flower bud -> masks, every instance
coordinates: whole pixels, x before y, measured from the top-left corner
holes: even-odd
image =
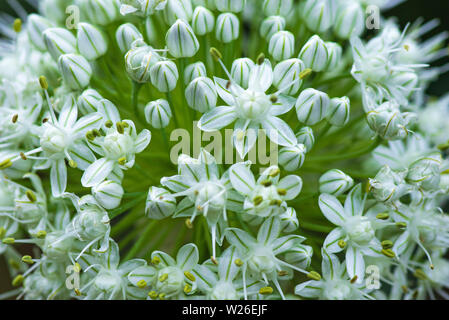
[[[193,10],[191,0],[167,0],[166,6],[163,12],[164,14],[164,19],[167,24],[170,25],[174,24],[178,19],[184,20],[186,22],[190,22],[192,18]]]
[[[178,19],[170,28],[167,32],[166,37],[166,42],[168,49],[170,53],[173,57],[178,58],[191,57],[195,55],[199,49],[199,43],[191,27],[187,23],[182,20]]]
[[[150,81],[150,71],[151,67],[157,63],[160,59],[159,55],[149,46],[144,45],[135,47],[128,51],[125,57],[125,64],[128,75],[131,79],[139,83],[145,83]]]
[[[150,70],[151,80],[152,84],[161,92],[169,92],[175,89],[179,76],[176,64],[171,61],[168,60],[164,61],[160,61],[153,65]]]
[[[255,65],[253,61],[251,59],[247,58],[241,58],[234,60],[231,70],[231,75],[235,82],[244,88],[248,88],[249,79],[250,73],[253,68]]]
[[[328,30],[332,25],[334,21],[335,5],[335,0],[306,0],[302,9],[302,16],[308,28],[313,31],[318,33],[322,33]]]
[[[120,13],[123,15],[131,14],[134,13],[140,16],[144,16],[144,17],[152,15],[156,13],[156,11],[163,10],[167,4],[167,0],[126,0],[122,2],[120,9]]]
[[[369,184],[373,195],[375,199],[381,202],[393,202],[397,200],[403,196],[407,193],[409,189],[406,184],[404,180],[405,176],[405,172],[395,172],[391,170],[389,166],[385,165],[377,174],[373,179],[369,179]]]
[[[100,25],[103,26],[107,25],[116,20],[119,12],[118,2],[114,0],[90,0],[85,2],[85,13],[87,14],[89,21],[96,25]]]
[[[95,198],[100,205],[104,208],[109,210],[115,208],[119,206],[124,193],[123,187],[119,183],[110,180],[106,180],[101,183],[97,185],[92,188],[92,193]]]
[[[286,23],[285,19],[283,17],[279,16],[270,16],[263,20],[261,24],[260,31],[261,36],[267,40],[269,40],[272,36],[273,35],[278,32],[284,30]]]
[[[325,44],[327,48],[328,52],[328,61],[327,70],[331,70],[331,71],[337,68],[342,59],[342,49],[340,45],[334,42],[326,42]]]
[[[48,51],[55,61],[58,61],[59,57],[64,54],[75,53],[77,52],[76,41],[77,43],[75,36],[69,31],[65,29],[61,28],[47,28],[43,33],[43,37],[46,47]]]
[[[278,15],[285,16],[289,15],[293,8],[292,3],[293,5],[293,0],[264,0],[263,4],[263,8],[265,15],[270,16]]]
[[[184,71],[184,79],[185,85],[189,84],[191,82],[195,79],[199,77],[206,77],[207,73],[206,68],[203,62],[197,62],[187,66]]]
[[[335,24],[333,28],[335,34],[339,37],[343,39],[349,39],[353,36],[359,36],[362,34],[365,27],[365,16],[361,4],[355,1],[351,1],[341,5],[342,7],[338,10]]]
[[[123,24],[117,29],[116,34],[116,40],[119,47],[122,53],[124,53],[128,51],[132,48],[132,44],[135,40],[144,38],[137,28],[136,26],[131,23],[127,23]]]
[[[282,93],[289,95],[295,95],[298,91],[302,84],[302,80],[299,80],[301,72],[305,69],[304,63],[300,59],[294,58],[280,62],[276,65],[274,69],[273,76],[273,83],[276,88],[283,91]]]
[[[295,39],[292,33],[288,31],[279,31],[272,36],[270,40],[268,49],[271,56],[277,61],[281,61],[289,58],[293,55],[294,51],[294,43]]]
[[[328,171],[321,176],[319,180],[319,189],[320,193],[325,193],[337,196],[342,194],[348,190],[352,187],[354,182],[352,178],[340,170],[336,169],[333,169]]]
[[[81,113],[85,115],[90,113],[97,112],[98,108],[98,106],[103,98],[96,90],[92,89],[87,89],[78,97],[77,102],[78,108]]]
[[[107,52],[108,46],[106,37],[102,33],[101,31],[92,25],[87,23],[78,23],[77,41],[78,49],[81,55],[83,55],[86,59],[91,60],[95,60],[102,56]]]
[[[224,43],[228,43],[231,42],[239,37],[239,32],[240,24],[239,20],[235,14],[229,13],[223,13],[218,16],[216,24],[216,29],[215,31],[216,35],[216,39]]]
[[[312,128],[308,127],[302,127],[296,135],[296,136],[298,143],[306,145],[307,151],[310,151],[312,148],[315,142],[315,139]]]
[[[399,73],[395,73],[392,77],[392,81],[406,98],[409,98],[412,93],[414,92],[418,85],[419,80],[418,75],[414,72],[397,72]]]
[[[327,111],[326,118],[329,123],[335,126],[342,127],[348,123],[350,115],[350,101],[348,97],[343,97],[341,98],[334,98],[330,100],[329,107]]]
[[[146,205],[145,212],[147,217],[151,219],[160,220],[165,218],[173,214],[176,208],[176,200],[166,189],[157,187],[150,187],[146,201]]]
[[[310,88],[301,92],[297,100],[296,104],[296,108],[297,116],[299,120],[307,125],[313,125],[317,123],[322,120],[325,116],[330,102],[329,98],[326,93]]]
[[[328,51],[326,46],[322,39],[318,35],[313,35],[304,46],[300,52],[299,57],[304,63],[306,67],[311,69],[316,72],[324,71],[328,64]]]
[[[148,103],[144,109],[146,121],[154,128],[159,129],[167,127],[172,117],[172,113],[169,104],[166,100],[162,99],[157,99],[159,100],[153,101]]]
[[[289,147],[283,147],[279,152],[279,164],[287,171],[294,171],[302,167],[307,149],[305,145],[300,143],[296,145]]]
[[[206,77],[200,77],[193,80],[188,86],[185,91],[185,95],[188,105],[193,109],[203,113],[215,107],[217,102],[217,94],[214,82],[210,79]]]
[[[58,66],[62,75],[62,77],[67,87],[74,90],[81,90],[89,85],[90,79],[92,74],[92,70],[90,65],[88,61],[82,56],[77,54],[65,54],[61,55],[58,61]]]
[[[408,173],[406,179],[408,183],[419,187],[425,190],[431,191],[439,189],[440,177],[440,170],[442,162],[442,158],[440,153],[436,152],[426,157],[420,159],[416,161],[410,165]]]
[[[366,117],[369,127],[381,137],[388,140],[396,140],[405,138],[408,134],[407,126],[414,118],[416,114],[410,113],[401,113],[398,104],[392,101],[390,102],[386,102],[369,112],[368,112]]]
[[[246,0],[215,0],[216,9],[222,12],[232,12],[236,13],[240,12],[244,9],[246,2]]]
[[[44,51],[46,50],[46,47],[43,36],[43,32],[47,29],[54,27],[53,23],[47,19],[37,14],[31,14],[28,16],[27,27],[28,36],[30,40],[39,50]]]
[[[212,12],[209,10],[203,7],[199,6],[200,7],[196,7],[193,13],[192,22],[191,24],[195,34],[200,35],[204,35],[208,33],[212,32],[215,24],[215,18]]]
[[[296,212],[294,208],[288,207],[284,212],[279,215],[280,221],[281,219],[281,226],[282,232],[289,233],[294,231],[298,229],[299,225],[299,223]]]

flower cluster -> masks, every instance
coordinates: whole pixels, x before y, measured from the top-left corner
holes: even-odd
[[[448,97],[432,98],[426,94],[427,87],[449,68],[431,66],[434,61],[447,58],[446,33],[427,36],[439,23],[418,21],[405,27],[379,14],[379,30],[365,31],[367,0],[41,0],[33,14],[27,14],[18,1],[11,1],[21,18],[0,16],[0,162],[0,255],[5,256],[13,288],[0,298],[47,299],[355,299],[406,299],[449,298],[449,217],[446,213],[449,188],[449,155]],[[371,0],[382,10],[405,1]],[[268,163],[254,156],[262,151],[277,161]],[[23,242],[37,249],[32,253],[23,251]],[[66,7],[76,8],[74,16],[67,16]],[[188,139],[187,146],[180,147],[178,138]]]

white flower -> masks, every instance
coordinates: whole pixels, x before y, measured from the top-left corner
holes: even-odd
[[[321,193],[325,193],[337,196],[343,194],[352,187],[354,182],[352,178],[348,175],[347,175],[342,171],[337,169],[333,169],[326,172],[320,177],[319,182],[319,189]]]
[[[178,19],[170,28],[167,32],[166,37],[166,44],[168,48],[169,52],[173,57],[178,58],[191,57],[195,55],[199,49],[199,43],[192,29],[184,20]]]

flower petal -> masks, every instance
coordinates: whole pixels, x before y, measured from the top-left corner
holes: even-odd
[[[271,86],[273,81],[273,72],[271,62],[266,58],[263,63],[259,65],[255,65],[250,72],[248,89],[255,91],[264,92],[268,90]]]
[[[78,110],[76,102],[73,96],[69,95],[66,100],[59,115],[59,117],[58,122],[61,127],[66,128],[71,128],[75,123],[77,119],[78,114]]]
[[[85,116],[81,118],[77,121],[73,127],[73,134],[80,137],[84,136],[87,131],[100,128],[103,122],[103,117],[100,113],[96,112],[97,113],[92,113]]]
[[[235,107],[231,106],[221,106],[213,109],[204,114],[200,119],[198,123],[198,128],[204,131],[209,132],[219,130],[225,127],[233,122],[237,117],[235,110]]]
[[[280,180],[277,186],[280,189],[285,189],[287,193],[283,197],[284,200],[290,200],[294,199],[298,196],[301,191],[303,183],[301,178],[299,176],[293,175],[288,175]]]
[[[105,180],[107,176],[111,173],[114,168],[115,162],[114,160],[109,160],[105,158],[100,158],[93,163],[87,168],[82,177],[81,182],[84,187],[91,187],[96,185],[100,183]]]
[[[151,140],[151,133],[149,130],[145,129],[141,131],[137,137],[134,144],[136,154],[137,153],[139,153],[143,151],[149,144]]]
[[[228,80],[222,79],[223,78],[214,77],[215,86],[218,94],[221,98],[227,105],[231,106],[235,104],[235,99],[233,95],[230,90],[231,89],[227,89],[228,84]]]
[[[80,141],[75,141],[68,152],[70,156],[76,163],[78,168],[82,170],[86,170],[96,159],[94,154],[93,153],[89,148],[83,141],[79,140]]]
[[[239,253],[243,254],[246,253],[255,242],[255,239],[250,235],[246,232],[240,229],[236,228],[228,228],[225,233],[225,236],[227,240],[230,244],[235,246],[238,249]]]
[[[351,279],[355,276],[357,276],[357,282],[363,281],[365,273],[365,264],[363,256],[360,250],[357,248],[353,246],[349,246],[347,249],[346,254],[346,265],[348,274]]]
[[[178,267],[185,271],[190,270],[198,263],[199,257],[198,249],[196,245],[191,243],[189,243],[180,248],[177,255],[176,260]]]
[[[284,146],[294,146],[297,142],[296,137],[294,133],[287,123],[279,118],[272,116],[268,117],[268,118],[261,122],[262,127],[266,130],[267,135],[271,141],[279,145]]]
[[[363,214],[364,205],[364,201],[362,195],[362,189],[361,184],[358,184],[352,189],[346,198],[344,206],[344,210],[345,214],[347,217],[354,216],[358,216]]]
[[[245,163],[237,163],[232,166],[229,170],[231,183],[234,189],[244,195],[249,195],[253,190],[256,183],[255,179],[253,174]]]
[[[344,240],[345,236],[346,236],[343,229],[339,227],[334,229],[327,235],[323,245],[323,249],[327,251],[329,254],[341,252],[343,249],[338,244],[339,240]]]
[[[285,95],[281,94],[277,96],[277,102],[272,104],[272,106],[270,109],[270,113],[272,116],[276,116],[284,114],[288,112],[294,107],[296,103],[296,99],[292,97]]]
[[[258,243],[262,243],[266,245],[270,244],[278,238],[280,230],[280,221],[278,218],[272,217],[264,221],[258,232],[257,239]]]
[[[340,226],[345,222],[344,209],[340,202],[339,202],[337,198],[328,194],[321,194],[319,198],[319,206],[322,212],[327,219],[335,225]]]
[[[66,166],[65,161],[64,159],[61,159],[54,162],[51,167],[50,174],[50,180],[51,184],[52,194],[55,197],[59,197],[65,191],[67,183],[67,170]]]

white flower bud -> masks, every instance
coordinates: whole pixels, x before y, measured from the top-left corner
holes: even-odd
[[[87,89],[78,97],[77,102],[78,108],[81,113],[85,115],[90,113],[97,112],[100,102],[103,98],[96,90],[92,89]]]
[[[337,196],[342,194],[348,190],[352,187],[354,182],[352,178],[340,170],[336,169],[333,169],[328,171],[321,176],[319,180],[319,189],[320,193],[325,193]]]
[[[305,68],[304,63],[300,59],[294,58],[280,62],[276,65],[274,69],[273,76],[273,83],[276,88],[280,90],[282,89],[284,94],[291,95],[295,95],[298,91],[302,84],[302,80],[297,80],[300,78],[300,74]]]
[[[123,24],[117,29],[116,34],[116,40],[119,47],[122,53],[124,53],[128,51],[132,48],[132,44],[135,40],[139,39],[143,39],[142,35],[139,31],[136,26],[131,23],[125,23],[127,24]]]
[[[154,128],[159,129],[167,127],[172,117],[172,113],[169,104],[166,100],[162,99],[157,99],[159,100],[153,101],[148,103],[144,109],[146,121]]]
[[[326,46],[322,39],[317,35],[313,35],[304,46],[300,52],[299,57],[304,63],[306,67],[311,69],[316,72],[324,71],[328,64],[328,51]]]
[[[185,21],[190,22],[192,18],[193,10],[191,0],[168,0],[164,12],[163,10],[165,22],[169,25],[173,24],[180,19]]]
[[[89,21],[94,24],[103,26],[107,25],[116,20],[119,12],[119,3],[115,0],[90,0],[85,3],[85,13],[87,14]]]
[[[234,59],[231,70],[231,75],[235,82],[244,88],[248,88],[249,79],[250,73],[253,68],[255,64],[251,59],[247,58],[240,58],[235,60]]]
[[[43,33],[43,37],[46,47],[48,51],[55,61],[58,61],[59,57],[64,54],[77,53],[77,49],[76,38],[71,32],[65,29],[61,28],[47,28]]]
[[[185,91],[185,94],[188,105],[193,109],[203,113],[215,107],[217,102],[217,94],[214,82],[210,79],[206,77],[200,77],[193,80],[188,86]]]
[[[191,57],[195,55],[199,49],[199,43],[191,27],[187,23],[182,20],[178,19],[170,28],[167,32],[166,37],[166,43],[169,51],[172,56],[176,58]]]
[[[236,13],[240,12],[244,9],[246,2],[246,0],[215,0],[215,3],[217,10],[224,12],[232,12]]]
[[[206,77],[207,73],[206,68],[203,62],[197,62],[192,64],[191,64],[186,67],[184,73],[184,81],[185,85],[189,84],[190,82],[199,77]]]
[[[279,152],[279,164],[287,171],[294,171],[302,167],[305,159],[305,155],[307,151],[307,149],[304,144],[299,144],[289,147],[283,147]]]
[[[297,116],[299,120],[307,125],[313,125],[317,123],[322,120],[325,116],[330,102],[328,95],[326,93],[310,88],[301,92],[297,100],[296,104],[296,108]]]
[[[141,46],[135,47],[128,51],[125,57],[125,62],[126,70],[130,78],[135,81],[139,83],[145,83],[150,81],[150,70],[152,66],[160,60],[159,55],[149,46]]]
[[[406,194],[410,190],[404,180],[407,171],[398,172],[394,172],[389,166],[385,165],[380,170],[373,179],[369,179],[370,188],[375,199],[381,202],[385,202],[389,203],[397,200]]]
[[[396,85],[403,95],[407,98],[413,93],[418,85],[419,79],[418,75],[414,72],[398,72],[393,75],[392,78],[393,83],[396,84]]]
[[[279,31],[272,36],[269,43],[269,52],[272,57],[277,61],[281,61],[289,58],[293,55],[295,47],[294,44],[295,40],[293,34],[288,31]]]
[[[334,42],[326,42],[325,44],[328,51],[328,61],[327,70],[331,71],[336,69],[342,60],[342,47],[338,44]]]
[[[103,33],[98,29],[92,25],[87,23],[78,23],[77,41],[78,49],[81,55],[83,55],[86,59],[91,60],[95,60],[102,56],[107,52],[108,46],[107,40]]]
[[[163,10],[167,4],[167,0],[121,0],[122,4],[120,8],[120,13],[123,15],[132,14],[134,13],[140,16],[144,16],[144,17],[152,15],[158,11]]]
[[[281,226],[282,232],[289,233],[294,231],[298,229],[299,225],[299,223],[296,212],[294,208],[288,207],[284,212],[279,215],[279,219],[281,220]]]
[[[154,86],[161,92],[169,92],[175,89],[176,87],[179,76],[176,64],[171,61],[167,60],[165,61],[160,61],[153,65],[150,70],[151,81]]]
[[[293,8],[292,3],[293,5],[293,0],[264,0],[263,4],[263,8],[265,15],[270,16],[278,15],[285,16],[289,15],[291,11]]]
[[[343,97],[341,98],[335,98],[331,99],[328,110],[326,116],[327,121],[331,124],[335,126],[342,127],[348,123],[350,115],[350,101],[348,97]]]
[[[406,180],[410,184],[414,185],[422,189],[430,191],[438,190],[440,181],[441,171],[442,158],[440,153],[436,152],[418,160],[414,162],[410,165]]]
[[[146,201],[146,205],[145,212],[147,217],[151,219],[160,220],[165,218],[173,214],[176,208],[176,199],[166,189],[157,187],[150,187]]]
[[[398,104],[392,101],[390,102],[386,102],[369,112],[368,112],[366,117],[369,127],[381,137],[388,140],[396,140],[405,138],[408,134],[408,129],[405,127],[417,116],[413,113],[401,113]]]
[[[315,142],[315,139],[312,128],[308,127],[302,127],[296,135],[296,136],[298,143],[304,144],[306,147],[308,152],[309,151],[312,149],[312,148]]]
[[[119,183],[110,180],[106,180],[101,183],[97,185],[92,188],[92,193],[95,198],[100,205],[104,208],[109,210],[115,208],[119,206],[123,196],[124,192],[123,188]]]
[[[27,27],[28,36],[30,40],[38,49],[42,51],[46,50],[46,47],[43,36],[43,32],[47,29],[54,27],[53,23],[47,19],[39,15],[35,14],[31,14],[28,16]]]
[[[204,7],[199,6],[194,9],[191,25],[196,35],[204,35],[213,31],[215,23],[215,18],[212,12]]]
[[[65,54],[61,55],[58,61],[58,66],[62,75],[62,77],[67,87],[74,90],[81,90],[89,85],[90,79],[92,74],[92,70],[90,65],[88,61],[82,56],[77,54]]]
[[[216,29],[215,31],[217,40],[218,40],[224,43],[228,43],[231,42],[239,37],[239,32],[240,24],[239,20],[235,14],[229,13],[223,13],[218,16],[216,24]]]
[[[270,16],[263,20],[261,24],[260,31],[261,36],[267,40],[269,40],[272,36],[274,34],[280,31],[284,30],[286,23],[285,19],[283,17],[279,16]]]
[[[302,16],[306,24],[309,29],[315,32],[322,33],[328,30],[332,26],[334,22],[335,6],[335,0],[306,0],[306,1],[301,11],[302,12]]]
[[[333,28],[335,34],[339,37],[343,39],[349,39],[353,36],[357,36],[361,35],[365,27],[365,15],[361,6],[361,4],[355,1],[350,1],[352,2],[347,2],[338,10],[335,24]]]

